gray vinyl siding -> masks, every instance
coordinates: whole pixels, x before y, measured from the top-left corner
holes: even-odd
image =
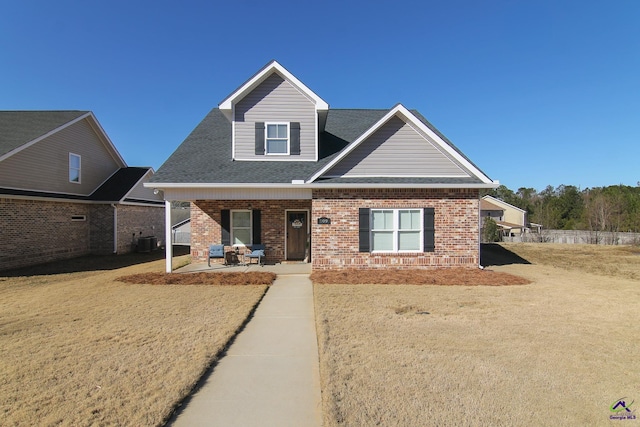
[[[78,122],[32,145],[0,162],[0,187],[14,188],[25,190],[87,195],[91,193],[122,166],[114,157],[111,152],[86,119]],[[69,153],[73,153],[81,156],[81,184],[69,183]]]
[[[413,128],[397,117],[394,117],[363,142],[334,167],[325,174],[325,176],[353,176],[402,177],[410,176],[449,177],[471,176],[460,165],[441,150],[425,135]]]
[[[144,187],[143,184],[148,179],[144,179],[136,185],[127,196],[127,198],[141,200],[162,201],[164,200],[161,193],[155,194],[153,193],[154,189]]]
[[[274,73],[239,102],[235,105],[235,149],[234,158],[245,160],[283,160],[282,156],[264,156],[255,154],[255,122],[300,122],[300,155],[288,156],[293,160],[316,160],[316,112],[314,103],[283,78]]]

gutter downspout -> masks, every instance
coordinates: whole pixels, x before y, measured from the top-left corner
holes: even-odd
[[[114,210],[114,219],[113,230],[114,228],[113,235],[113,253],[117,255],[118,241],[117,235],[118,237],[117,228],[118,221],[117,214],[117,205],[114,203],[112,203],[111,206]]]
[[[482,232],[482,225],[481,206],[481,202],[482,198],[479,193],[478,200],[478,228],[479,226],[478,233],[478,268],[480,269],[484,269],[484,266],[482,266],[481,261],[481,254]]]

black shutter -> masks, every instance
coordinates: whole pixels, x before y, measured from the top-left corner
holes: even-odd
[[[261,211],[256,209],[252,211],[252,244],[261,244]]]
[[[300,155],[300,122],[290,122],[290,155]]]
[[[359,208],[359,252],[369,252],[370,250],[370,208]]]
[[[255,155],[264,155],[265,151],[265,126],[264,122],[255,122]]]
[[[423,226],[424,248],[424,252],[434,252],[435,250],[435,208],[424,208]]]
[[[224,245],[229,246],[231,245],[230,234],[230,210],[224,208],[221,212],[221,243]]]

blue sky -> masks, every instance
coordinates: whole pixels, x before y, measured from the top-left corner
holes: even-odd
[[[277,60],[334,108],[390,108],[399,102],[422,113],[486,173],[510,188],[574,185],[584,188],[617,184],[636,185],[640,178],[640,2],[636,0],[578,1],[375,1],[189,1],[120,1],[98,2],[25,0],[4,3],[0,17],[0,110],[92,110],[129,165],[159,167],[212,108],[271,59]]]

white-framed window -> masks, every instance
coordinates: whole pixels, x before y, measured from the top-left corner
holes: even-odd
[[[371,252],[423,252],[423,209],[371,209],[371,225],[370,229],[371,235]]]
[[[289,131],[289,123],[265,123],[265,153],[268,155],[288,155],[289,153],[290,140]]]
[[[69,182],[81,184],[81,156],[73,153],[69,153]]]
[[[250,246],[252,243],[252,210],[232,210],[230,223],[231,233],[231,244],[234,246]]]

